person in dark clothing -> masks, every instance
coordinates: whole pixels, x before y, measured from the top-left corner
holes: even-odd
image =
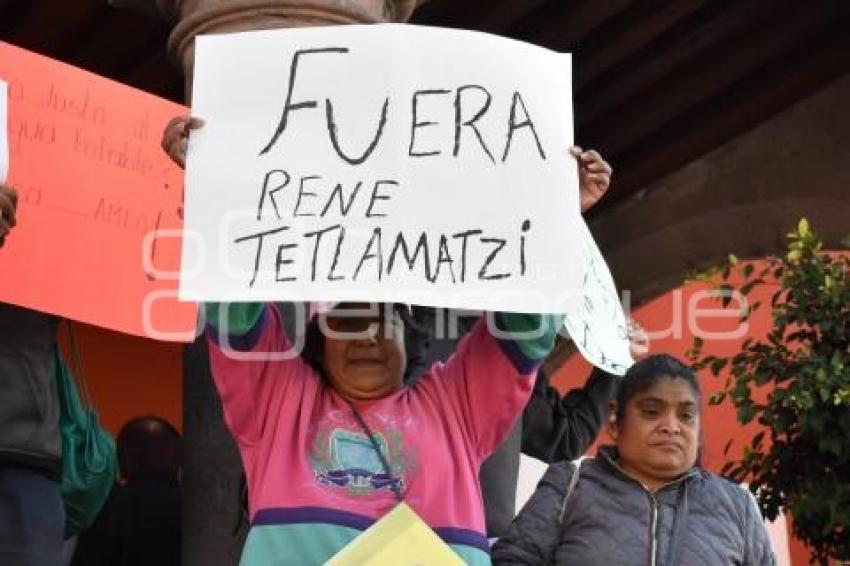
[[[65,519],[65,509],[60,493],[59,480],[61,468],[61,439],[59,431],[59,404],[52,358],[58,321],[57,317],[0,302],[0,564],[7,566],[20,566],[56,564],[61,560]],[[4,245],[16,223],[17,194],[13,188],[0,183],[0,248]]]
[[[583,387],[572,389],[565,394],[550,385],[548,376],[543,371],[539,372],[534,392],[523,414],[522,427],[522,453],[547,463],[580,457],[596,439],[605,419],[610,401],[613,397],[619,378],[598,368],[593,368]]]
[[[126,423],[122,428],[117,438],[117,452],[121,477],[125,485],[145,474],[160,473],[179,480],[182,455],[181,436],[169,421],[153,416],[137,417]]]
[[[775,562],[768,535],[753,496],[744,488],[702,469],[697,463],[701,423],[699,382],[691,369],[669,355],[654,355],[631,367],[620,384],[608,428],[617,445],[602,448],[596,457],[576,464],[565,460],[551,465],[532,496],[506,534],[493,546],[493,564],[546,564],[629,565],[644,563],[651,565],[771,566]]]
[[[181,437],[173,426],[161,418],[149,416],[134,419],[125,424],[116,439],[120,473],[119,482],[115,485],[105,506],[92,528],[80,535],[72,566],[178,566],[181,561],[180,471],[182,454]]]

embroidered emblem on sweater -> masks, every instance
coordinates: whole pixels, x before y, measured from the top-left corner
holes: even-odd
[[[393,486],[397,486],[401,491],[405,490],[409,475],[415,466],[415,459],[405,448],[403,434],[391,426],[381,430],[372,429],[377,445],[389,465],[391,474],[387,474],[374,446],[365,433],[345,427],[324,427],[320,426],[314,440],[310,458],[315,480],[320,484],[335,491],[341,490],[354,497],[362,497],[384,492],[392,493]]]

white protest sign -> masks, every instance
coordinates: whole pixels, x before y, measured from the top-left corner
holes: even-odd
[[[6,182],[8,173],[9,155],[8,148],[8,139],[7,104],[8,86],[5,81],[0,80],[0,183]]]
[[[277,30],[197,37],[191,113],[207,123],[191,135],[186,176],[185,232],[180,291],[182,300],[221,301],[254,300],[329,300],[394,301],[449,307],[560,313],[578,303],[582,269],[578,241],[578,181],[575,161],[567,153],[573,138],[570,56],[487,34],[405,25],[379,25]]]
[[[579,307],[568,312],[565,321],[565,326],[583,357],[594,365],[610,373],[622,376],[633,363],[629,350],[628,325],[611,273],[586,225],[582,220],[581,225],[581,250],[585,267],[584,279],[582,283],[582,301]]]

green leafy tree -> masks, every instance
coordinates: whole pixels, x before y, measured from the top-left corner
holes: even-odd
[[[708,283],[724,306],[728,306],[737,292],[745,297],[760,285],[779,285],[771,299],[773,325],[764,341],[747,338],[737,355],[726,357],[705,354],[702,340],[697,338],[688,354],[697,370],[708,369],[716,377],[727,368],[725,388],[711,399],[712,404],[731,401],[742,424],[757,422],[762,428],[744,448],[742,456],[729,462],[722,472],[736,481],[748,481],[766,518],[775,519],[782,509],[792,513],[794,534],[813,550],[813,559],[825,565],[829,558],[850,559],[850,257],[845,253],[824,253],[821,241],[803,218],[795,231],[789,234],[786,256],[769,258],[766,266],[758,269],[752,262],[741,262],[733,255],[723,264],[698,274],[695,279]],[[741,309],[741,322],[748,320],[762,305],[758,302],[745,306]]]

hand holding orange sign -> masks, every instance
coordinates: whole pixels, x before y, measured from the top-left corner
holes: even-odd
[[[153,232],[179,235],[183,224],[178,212],[182,197],[182,172],[160,151],[159,134],[171,116],[187,111],[184,107],[33,53],[0,42],[0,78],[8,83],[9,184],[18,190],[17,228],[0,254],[0,301],[11,303],[124,332],[164,340],[188,341],[193,338],[197,306],[176,301],[180,253],[180,238],[155,238]]]

